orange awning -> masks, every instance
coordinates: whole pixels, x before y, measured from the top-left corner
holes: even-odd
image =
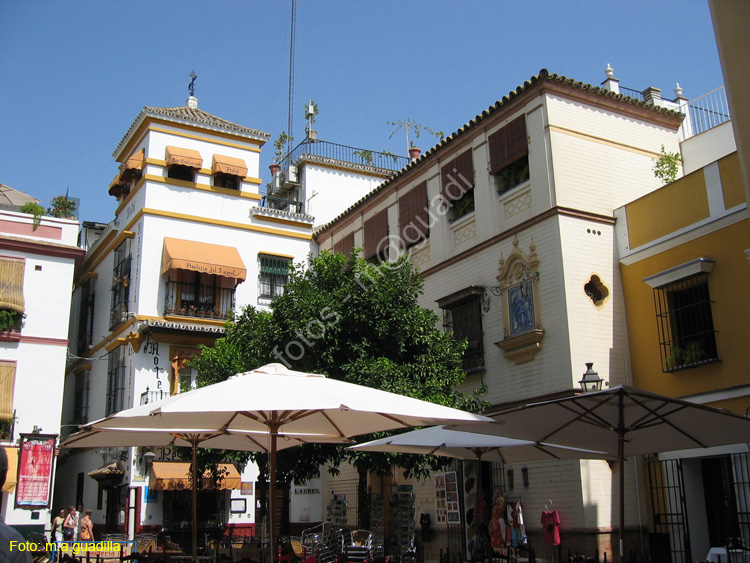
[[[153,462],[151,469],[151,476],[149,482],[149,488],[155,490],[190,490],[190,462]],[[233,464],[218,464],[219,472],[223,477],[216,486],[212,483],[208,471],[203,476],[203,488],[212,489],[216,488],[224,490],[241,488],[241,476]]]
[[[130,169],[141,170],[145,167],[145,149],[141,149],[141,150],[131,156],[126,162],[121,165],[121,169],[122,171]]]
[[[213,157],[212,174],[221,173],[229,174],[242,177],[246,177],[248,169],[245,161],[241,159],[215,154]]]
[[[5,448],[8,459],[8,469],[5,483],[2,488],[3,492],[11,493],[15,490],[17,482],[18,448],[6,446]]]
[[[166,237],[164,243],[161,273],[163,274],[172,269],[186,269],[236,279],[242,281],[246,279],[247,271],[237,249],[233,247]]]
[[[203,160],[199,152],[195,150],[182,148],[171,146],[166,146],[166,166],[177,165],[183,165],[198,169],[202,168]]]

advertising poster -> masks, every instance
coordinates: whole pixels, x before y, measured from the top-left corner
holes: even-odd
[[[456,524],[461,521],[458,497],[458,490],[457,477],[455,472],[445,472],[447,473],[435,475],[436,516],[437,524],[447,523]]]
[[[54,467],[56,435],[22,434],[19,450],[19,460],[17,484],[15,498],[15,508],[35,510],[41,508],[48,508],[50,504],[50,495],[52,475]]]

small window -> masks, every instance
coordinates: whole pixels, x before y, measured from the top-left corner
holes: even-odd
[[[705,364],[719,361],[718,357],[707,272],[694,275],[654,288],[654,295],[662,361],[663,372],[669,372],[696,367]]]
[[[528,140],[524,115],[521,115],[488,137],[488,141],[490,157],[490,173],[495,179],[495,184],[498,194],[502,194],[529,180]]]
[[[178,164],[174,164],[168,167],[168,178],[190,182],[195,182],[195,171],[193,167]]]
[[[443,312],[443,330],[452,333],[455,339],[460,342],[467,341],[467,347],[464,352],[462,366],[466,374],[485,370],[484,357],[484,338],[482,324],[482,316],[481,299],[484,294],[484,289],[478,286],[472,286],[437,301]]]
[[[605,284],[601,280],[599,276],[594,274],[592,275],[584,286],[584,292],[591,300],[596,307],[600,307],[604,305],[610,294],[609,290]]]
[[[451,207],[448,218],[452,222],[474,211],[475,207],[474,196],[474,174],[472,149],[468,149],[441,167],[441,194],[444,202]]]
[[[76,424],[82,424],[88,422],[89,392],[89,378],[90,374],[89,370],[85,370],[76,374],[75,379],[74,407],[73,410],[73,419]]]
[[[13,402],[15,382],[16,361],[0,361],[0,441],[11,441],[15,421],[14,402]]]
[[[240,179],[237,175],[218,173],[214,177],[214,186],[234,190],[239,190],[240,184]]]
[[[289,277],[289,273],[292,263],[290,258],[278,256],[261,254],[259,257],[260,264],[259,285],[259,297],[267,299],[271,299],[284,294],[284,290],[288,282]]]
[[[119,346],[108,355],[108,375],[106,405],[106,416],[120,411],[125,408],[125,377],[126,373],[125,352],[126,346]]]

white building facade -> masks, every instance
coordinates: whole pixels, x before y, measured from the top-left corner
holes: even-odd
[[[17,508],[19,439],[22,434],[49,435],[54,443],[60,431],[61,402],[66,366],[71,289],[76,262],[80,262],[84,252],[76,246],[78,221],[73,218],[40,217],[37,224],[35,217],[18,209],[4,208],[0,213],[0,309],[22,314],[24,319],[17,325],[0,333],[0,441],[9,455],[9,473],[0,498],[0,516],[7,523],[25,534],[29,532],[43,532],[51,520],[49,507],[23,503]],[[56,463],[56,455],[52,455],[52,463]]]
[[[610,74],[601,89],[542,71],[435,147],[332,222],[315,231],[320,249],[343,251],[359,246],[368,260],[390,259],[404,248],[426,280],[421,304],[438,312],[445,328],[469,343],[464,358],[466,392],[487,384],[491,413],[516,404],[574,394],[589,361],[608,384],[631,383],[626,329],[615,248],[614,209],[660,186],[651,169],[662,150],[678,152],[683,116],[678,111],[681,101],[667,102],[648,90],[645,101],[618,94],[618,83]],[[556,559],[558,546],[544,544],[540,516],[545,509],[558,510],[563,549],[613,554],[610,534],[616,523],[616,475],[604,461],[560,461],[516,464],[484,469],[494,488],[523,503],[527,533],[538,557]],[[627,469],[626,525],[635,539],[644,517],[632,463]],[[451,538],[450,525],[437,523],[437,532],[447,534],[451,552],[460,554],[466,543]],[[415,499],[438,522],[432,503],[433,489],[418,488],[429,497]],[[437,559],[436,547],[440,542],[425,545],[425,558]]]
[[[143,108],[113,154],[121,169],[108,188],[117,201],[114,221],[106,225],[86,224],[81,234],[88,250],[76,277],[70,340],[78,358],[68,366],[62,421],[74,425],[177,393],[194,385],[196,373],[186,364],[202,344],[210,345],[224,333],[224,325],[234,310],[245,305],[264,306],[284,288],[291,263],[304,261],[311,248],[312,217],[300,212],[270,208],[259,193],[259,155],[268,134],[237,125],[200,110],[193,96],[183,108]],[[187,468],[169,448],[113,448],[84,452],[67,449],[59,466],[55,499],[60,506],[72,504],[93,508],[96,529],[112,533],[167,532],[176,539],[184,532],[191,513],[185,479]],[[223,486],[226,490],[200,492],[199,507],[201,532],[229,531],[238,535],[254,535],[256,498],[250,484],[257,478],[257,468],[249,465],[240,476],[232,466]]]

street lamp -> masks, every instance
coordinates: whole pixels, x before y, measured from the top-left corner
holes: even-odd
[[[601,390],[603,382],[603,379],[599,377],[598,373],[592,369],[593,362],[585,363],[587,369],[579,383],[583,393],[587,393]]]

